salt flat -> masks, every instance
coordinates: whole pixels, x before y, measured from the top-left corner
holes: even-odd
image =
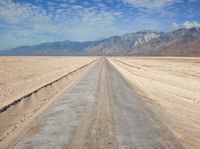
[[[180,140],[182,140],[186,146],[186,148],[194,148],[198,149],[200,145],[200,58],[173,57],[143,57],[139,58],[127,57],[116,57],[110,59],[112,63],[133,86],[138,92],[141,96],[149,105],[154,112],[158,115]]]
[[[27,85],[31,91],[33,84],[36,88],[65,74],[74,70],[79,70],[63,79],[48,86],[39,91],[30,97],[19,102],[0,113],[0,148],[13,148],[17,149],[26,148],[67,148],[71,149],[84,148],[92,149],[97,148],[117,148],[121,149],[125,148],[150,149],[199,149],[200,143],[200,58],[170,57],[65,57],[20,57],[21,61],[16,57],[2,57],[1,62],[1,73],[4,77],[1,84],[13,87],[11,82],[18,82],[14,84],[16,88],[21,85],[24,86],[22,90],[26,90]],[[14,98],[19,91],[21,95],[25,92],[14,88],[16,94],[11,96]],[[6,77],[6,71],[10,70],[10,75]],[[22,76],[28,76],[31,75],[30,80]],[[4,96],[8,95],[3,89]],[[84,65],[84,69],[77,69]],[[17,69],[22,68],[23,72]]]
[[[22,96],[31,92],[39,87],[48,83],[62,76],[63,75],[68,73],[90,62],[96,58],[88,57],[30,57],[11,57],[7,56],[9,57],[0,57],[0,107],[2,107],[12,102],[16,99],[22,97]]]

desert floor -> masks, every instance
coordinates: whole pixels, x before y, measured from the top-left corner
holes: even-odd
[[[23,95],[27,94],[40,87],[72,71],[90,62],[96,58],[88,57],[0,57],[0,107],[4,106],[23,96]]]
[[[28,148],[67,148],[72,149],[87,148],[91,149],[98,148],[164,149],[199,149],[200,143],[200,58],[154,57],[57,57],[0,57],[0,103],[1,107],[0,120],[0,148],[13,148],[17,149]]]
[[[168,57],[164,58],[160,57],[154,58],[146,58],[118,57],[114,57],[116,58],[111,58],[111,62],[126,79],[131,83],[133,87],[143,100],[151,109],[165,124],[173,133],[178,139],[182,141],[186,148],[194,148],[196,149],[200,147],[200,58],[194,58]]]

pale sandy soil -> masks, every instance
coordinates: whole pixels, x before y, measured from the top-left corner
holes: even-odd
[[[153,110],[163,121],[175,135],[176,137],[180,139],[187,149],[199,149],[200,145],[200,58],[145,58],[117,57],[109,58],[111,62],[121,73],[133,86],[143,98],[150,106]]]
[[[40,87],[76,69],[90,62],[96,58],[94,57],[0,57],[0,107],[2,107],[10,103],[26,94],[27,94]]]
[[[47,87],[37,93],[29,99],[19,102],[4,112],[0,116],[0,133],[3,129],[2,124],[4,124],[7,117],[13,122],[13,119],[15,119],[13,126],[16,131],[11,130],[6,132],[5,136],[2,141],[0,139],[0,149],[24,149],[28,148],[35,149],[52,149],[56,148],[75,149],[156,149],[185,149],[181,143],[157,116],[146,105],[127,82],[125,78],[120,74],[106,58],[100,58],[100,59],[78,71],[77,71],[71,76],[77,80],[71,87],[68,87],[62,91],[59,96],[55,97],[48,102],[48,104],[45,102],[46,109],[40,107],[41,111],[37,111],[31,119],[25,121],[28,123],[23,123],[24,119],[21,119],[21,115],[30,111],[30,109],[34,109],[39,106],[35,102],[40,103],[44,101],[37,97],[44,91],[48,93],[53,90],[55,85],[53,85],[49,88]],[[22,122],[21,124],[12,113],[16,113]],[[10,136],[6,134],[10,132]],[[59,84],[61,85],[62,81]]]
[[[53,96],[55,92],[60,91],[58,87],[69,86],[68,80],[64,79],[57,84],[52,85],[31,96],[29,100],[23,100],[0,114],[0,146],[1,141],[10,137],[15,140],[11,148],[23,148],[25,144],[29,148],[33,147],[40,148],[55,148],[63,145],[64,148],[80,148],[86,144],[91,148],[118,148],[137,148],[165,148],[176,149],[180,148],[191,149],[199,149],[200,143],[200,58],[160,58],[111,57],[100,59],[91,65],[71,76],[72,80],[78,80],[75,84],[65,90],[57,97]],[[50,82],[96,59],[95,57],[0,57],[0,105],[3,106],[49,82]],[[25,133],[18,139],[18,135],[17,131]],[[42,114],[38,119],[33,117]],[[35,121],[34,125],[30,124]],[[45,113],[45,111],[45,105],[47,109]]]

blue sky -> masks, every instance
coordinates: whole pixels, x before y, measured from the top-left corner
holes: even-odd
[[[167,32],[179,28],[184,27],[188,28],[196,26],[196,27],[200,27],[200,0],[0,0],[0,50],[14,47],[22,45],[31,45],[46,42],[65,40],[81,41],[96,40],[115,35],[121,35],[130,32],[135,32],[139,30],[154,30]]]

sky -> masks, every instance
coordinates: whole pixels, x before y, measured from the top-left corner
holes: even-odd
[[[75,41],[87,41],[103,39],[104,38],[115,35],[120,35],[141,30],[153,30],[167,32],[180,28],[200,27],[200,0],[0,0],[0,50],[7,49],[23,45],[32,45],[47,42],[68,40]]]

